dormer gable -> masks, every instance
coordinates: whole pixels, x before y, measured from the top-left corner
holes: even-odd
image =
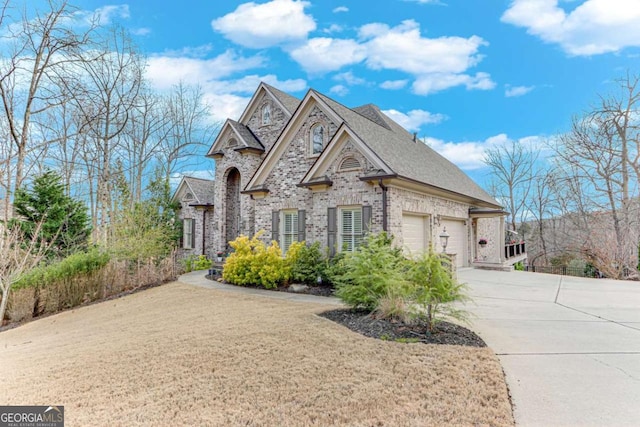
[[[300,105],[279,136],[256,172],[244,190],[250,191],[254,188],[261,188],[277,163],[283,156],[292,140],[305,123],[309,125],[309,130],[304,137],[307,148],[306,157],[313,158],[320,155],[320,151],[314,151],[314,142],[318,145],[318,138],[322,138],[323,151],[329,144],[329,129],[330,125],[334,127],[338,126],[343,123],[342,119],[333,111],[315,91],[311,90],[307,92]],[[319,112],[323,119],[319,119],[312,118],[314,112]],[[317,131],[318,127],[323,127],[322,132]],[[314,123],[307,123],[311,121]]]
[[[305,187],[313,188],[319,183],[323,183],[327,182],[331,167],[335,165],[338,172],[353,171],[360,171],[364,174],[366,172],[365,167],[365,163],[369,165],[366,169],[373,169],[385,174],[392,174],[393,172],[365,142],[347,125],[343,123],[337,131],[327,147],[322,153],[302,180],[299,185]],[[351,154],[344,154],[344,148],[348,146],[351,148]],[[358,160],[361,156],[363,161]]]
[[[246,153],[262,154],[265,150],[263,145],[247,127],[231,119],[227,119],[207,154],[207,157],[220,158],[224,156],[225,152],[232,150],[239,152]]]

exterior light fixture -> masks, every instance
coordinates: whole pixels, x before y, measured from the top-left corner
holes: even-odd
[[[439,235],[440,241],[442,248],[442,252],[445,253],[446,253],[446,249],[450,235],[447,233],[446,228],[447,227],[444,227],[442,233]]]

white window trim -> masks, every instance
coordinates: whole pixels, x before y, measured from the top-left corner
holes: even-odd
[[[272,111],[271,104],[267,102],[262,105],[262,106],[260,110],[260,120],[261,126],[268,126],[272,124]],[[265,115],[264,113],[267,108],[269,111],[269,120],[265,122]]]
[[[298,241],[298,220],[299,222],[298,210],[292,209],[282,210],[280,213],[280,237],[281,247],[283,254],[286,254],[288,247],[286,246],[285,239],[286,236],[291,236],[291,241],[289,246],[294,243]],[[288,234],[286,231],[285,222],[286,224],[285,217],[287,214],[295,214],[295,226]]]
[[[337,214],[338,230],[337,229],[338,237],[338,247],[339,251],[343,251],[352,252],[361,244],[364,234],[363,214],[361,205],[354,205],[352,206],[343,206],[338,208]],[[360,243],[356,244],[355,238],[353,242],[353,247],[349,249],[344,247],[345,242],[343,228],[343,211],[360,211],[360,233],[352,233],[351,236],[360,236]]]
[[[194,249],[192,246],[193,237],[192,236],[193,225],[194,218],[183,218],[183,249]]]

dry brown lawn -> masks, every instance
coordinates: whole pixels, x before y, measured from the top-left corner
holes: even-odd
[[[52,316],[0,333],[0,404],[65,405],[66,426],[169,425],[214,426],[320,426],[329,425],[362,426],[505,425],[514,425],[502,368],[490,349],[387,342],[365,337],[314,314],[333,307],[316,304],[293,302],[194,287],[176,282],[139,293]]]

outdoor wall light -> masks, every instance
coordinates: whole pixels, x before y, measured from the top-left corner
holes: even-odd
[[[444,227],[442,232],[439,236],[441,245],[443,250],[441,251],[444,253],[446,253],[446,249],[450,235],[447,233],[446,228],[447,227]]]

